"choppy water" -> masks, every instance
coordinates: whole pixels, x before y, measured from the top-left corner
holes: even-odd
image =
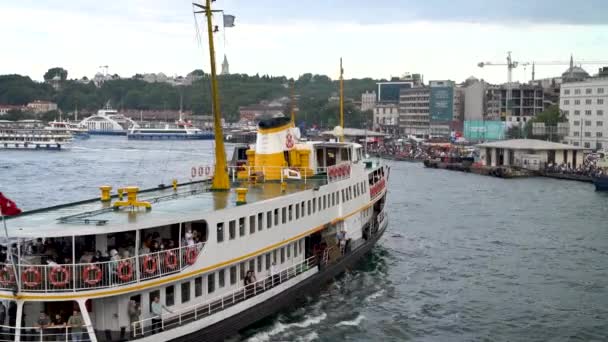
[[[591,184],[545,179],[505,180],[455,172],[425,169],[419,164],[393,162],[391,172],[389,202],[390,225],[388,231],[371,254],[357,267],[326,286],[320,294],[310,297],[301,305],[266,319],[237,338],[252,341],[563,341],[608,341],[608,194],[594,192]],[[0,152],[0,189],[27,209],[97,196],[99,184],[156,186],[160,183],[168,183],[176,174],[181,180],[188,177],[191,165],[205,164],[211,156],[211,142],[132,142],[120,137],[93,138],[79,143],[71,152]]]

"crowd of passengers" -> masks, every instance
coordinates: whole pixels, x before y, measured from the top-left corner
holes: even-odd
[[[38,238],[25,242],[21,247],[21,253],[27,263],[34,264],[38,263],[31,259],[35,257],[39,258],[40,264],[47,264],[52,266],[60,264],[72,264],[72,253],[71,238]],[[126,233],[118,239],[114,237],[108,239],[108,249],[103,251],[99,250],[85,250],[83,254],[78,248],[76,257],[77,263],[94,263],[124,260],[135,256],[135,233]],[[175,249],[179,247],[179,242],[172,239],[162,238],[158,232],[153,232],[145,235],[139,250],[139,255],[161,252],[167,250]],[[182,238],[182,242],[181,246],[191,246],[204,241],[203,235],[197,230],[187,230]],[[0,263],[9,263],[9,252],[6,246],[0,247]],[[11,249],[12,254],[17,256],[17,244],[12,244]]]
[[[597,159],[590,158],[586,158],[583,162],[583,164],[576,167],[572,167],[570,163],[566,163],[558,164],[551,163],[547,164],[545,168],[545,172],[552,173],[557,173],[562,174],[583,176],[598,177],[604,174],[603,169],[597,166]]]

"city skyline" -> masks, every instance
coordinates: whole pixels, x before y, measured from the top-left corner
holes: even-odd
[[[495,83],[506,82],[506,67],[477,68],[480,61],[505,62],[507,51],[513,51],[513,59],[520,62],[568,60],[573,53],[575,61],[608,59],[608,20],[601,16],[608,8],[608,4],[596,0],[584,7],[565,1],[550,1],[495,3],[473,0],[459,2],[457,6],[445,0],[435,0],[422,4],[398,4],[394,1],[376,1],[371,12],[367,1],[335,1],[329,4],[314,0],[304,4],[264,0],[253,3],[240,0],[223,0],[215,2],[214,6],[236,16],[236,26],[216,35],[218,66],[226,53],[230,61],[230,72],[294,77],[307,72],[338,78],[338,58],[344,57],[345,78],[388,78],[408,72],[424,74],[425,80],[448,79],[461,82],[471,75]],[[109,65],[109,73],[129,77],[137,73],[164,73],[168,75],[184,75],[195,69],[209,70],[205,38],[198,44],[190,2],[180,1],[176,3],[165,0],[94,3],[49,0],[37,2],[28,0],[15,4],[0,4],[0,30],[11,33],[5,43],[8,48],[0,65],[0,74],[20,73],[40,81],[46,69],[59,66],[69,70],[69,78],[92,77],[101,65]],[[559,76],[568,66],[537,66],[536,78]],[[531,68],[520,67],[514,71],[514,81],[528,81],[531,76]],[[582,65],[592,75],[600,65]]]

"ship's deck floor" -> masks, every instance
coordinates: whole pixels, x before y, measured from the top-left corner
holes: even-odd
[[[8,233],[11,239],[18,238],[59,237],[77,235],[89,235],[154,227],[176,223],[196,220],[204,217],[201,213],[210,212],[236,206],[236,188],[245,186],[249,189],[247,196],[247,203],[253,203],[310,189],[326,184],[326,179],[323,177],[304,181],[288,181],[285,193],[281,191],[281,186],[279,182],[268,182],[253,184],[233,183],[229,192],[215,192],[209,191],[209,182],[199,182],[180,185],[176,192],[171,187],[143,190],[138,193],[138,200],[151,202],[153,208],[147,212],[144,208],[133,209],[126,207],[119,210],[113,210],[110,203],[95,199],[30,211],[7,220]],[[112,204],[119,199],[112,197]]]

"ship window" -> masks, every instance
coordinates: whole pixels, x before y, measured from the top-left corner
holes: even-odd
[[[271,264],[271,260],[270,253],[267,253],[265,256],[265,264],[266,264],[265,266],[266,270],[270,269]]]
[[[273,256],[273,263],[276,264],[277,262],[277,251],[276,249],[272,252]]]
[[[294,242],[293,245],[293,252],[294,258],[296,258],[298,254],[297,243],[298,242]]]
[[[236,266],[232,266],[231,268],[230,266],[230,284],[232,285],[236,284],[237,280],[236,274],[237,276],[237,270]]]
[[[239,234],[240,236],[244,236],[245,234],[245,219],[246,218],[243,217],[239,218]]]
[[[344,189],[341,190],[342,202],[344,203],[346,201],[345,197],[345,193]]]
[[[336,201],[336,205],[339,205],[340,201],[340,194],[338,190],[335,193]]]
[[[293,219],[293,205],[289,205],[288,208],[288,215],[289,221],[292,221]]]
[[[300,239],[298,243],[299,247],[299,253],[302,254],[302,249],[303,241],[301,240]]]
[[[190,290],[191,286],[189,281],[181,284],[181,303],[185,303],[189,301],[190,301],[190,297],[191,293]]]
[[[198,277],[194,279],[195,297],[199,297],[202,296],[203,291],[202,282],[202,277]]]
[[[231,240],[235,239],[236,233],[236,222],[235,220],[231,220],[230,222],[229,220],[229,239]]]
[[[244,280],[245,278],[246,270],[246,266],[245,262],[241,262],[243,263],[240,263],[240,280]]]
[[[249,218],[249,228],[250,234],[254,234],[256,230],[256,226],[255,228],[256,222],[256,217],[255,215],[251,215]]]
[[[311,200],[308,200],[307,203],[307,213],[310,217],[311,213]]]
[[[302,201],[301,204],[301,217],[304,217],[305,215],[305,201]]]
[[[217,242],[223,242],[224,240],[224,224],[225,223],[221,222],[217,224]]]
[[[318,197],[317,200],[317,211],[321,211],[322,202],[321,197]]]
[[[284,263],[285,261],[285,248],[281,248],[280,251],[280,257],[281,263]]]
[[[253,258],[249,260],[249,269],[247,270],[254,271],[255,271],[255,258]]]
[[[296,207],[295,214],[295,219],[298,220],[300,215],[300,205],[298,204],[296,204],[295,209]]]
[[[209,294],[214,292],[215,290],[215,275],[214,273],[210,273],[207,277],[208,282],[207,286],[208,292]]]
[[[267,213],[267,217],[266,221],[267,223],[267,227],[269,230],[272,226],[272,213],[273,212],[269,211]]]
[[[225,269],[220,269],[218,273],[218,287],[221,288],[225,286]]]
[[[317,212],[316,211],[316,198],[317,197],[313,198],[312,207],[313,213]]]
[[[291,244],[289,244],[285,247],[286,251],[286,258],[289,259],[290,259],[291,255],[290,257],[291,251],[291,246],[292,248]]]
[[[257,257],[257,271],[258,273],[262,272],[262,262],[263,258],[261,255]]]
[[[279,225],[279,209],[277,208],[275,209],[274,210],[274,224],[275,226]]]
[[[337,160],[336,159],[337,153],[337,149],[328,147],[327,149],[326,147],[326,166],[331,166],[336,165]]]
[[[326,209],[327,201],[327,195],[323,195],[323,207],[322,207],[324,211]]]
[[[336,205],[336,192],[333,192],[332,195],[332,207]]]
[[[282,223],[284,224],[286,223],[287,215],[287,209],[288,208],[284,207],[282,209]]]
[[[260,232],[263,228],[263,213],[258,213],[258,229]]]
[[[171,286],[167,286],[165,289],[165,305],[168,306],[173,306],[174,304],[174,287],[172,284]]]

